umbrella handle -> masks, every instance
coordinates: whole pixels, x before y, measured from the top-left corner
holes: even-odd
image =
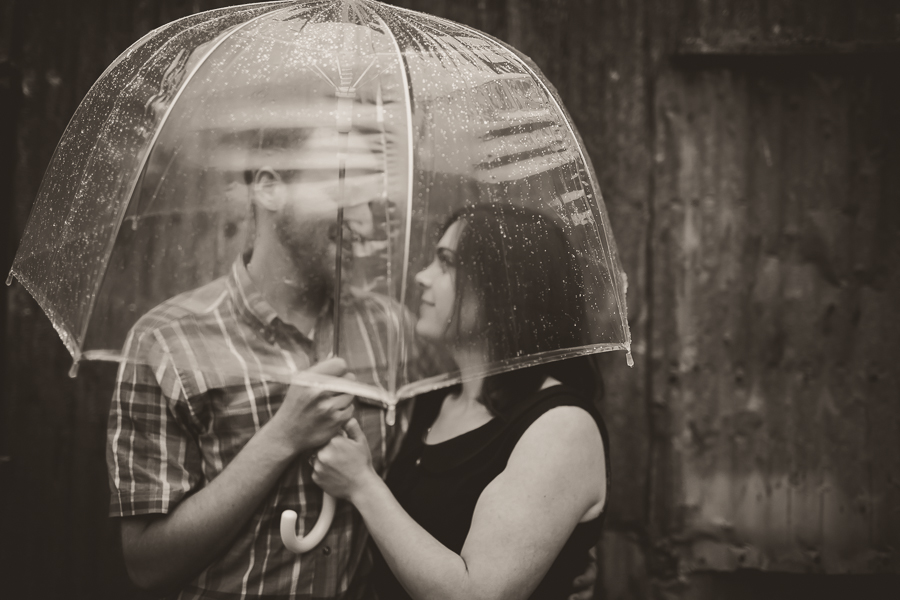
[[[296,527],[298,516],[294,510],[285,510],[282,514],[280,527],[281,539],[287,549],[298,554],[307,552],[319,544],[325,536],[331,525],[334,516],[336,501],[330,494],[323,492],[323,500],[320,514],[314,527],[303,537],[296,535]]]

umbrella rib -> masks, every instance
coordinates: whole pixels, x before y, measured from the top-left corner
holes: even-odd
[[[106,77],[110,73],[124,60],[129,57],[137,49],[141,47],[150,39],[161,32],[172,28],[182,21],[192,18],[195,15],[189,15],[165,25],[155,30],[149,32],[130,45],[123,53],[107,67],[96,81],[90,87],[85,97],[91,97],[92,92],[96,89]],[[75,368],[81,354],[81,346],[87,327],[89,320],[89,316],[93,309],[93,301],[91,301],[88,313],[88,317],[81,329],[80,336],[76,334],[72,328],[62,324],[64,320],[60,320],[60,328],[65,330],[66,334],[71,340],[71,348],[69,342],[65,342],[67,347],[75,362],[73,369]],[[65,244],[65,239],[68,234],[68,225],[64,222],[64,228],[60,235],[63,240],[54,250],[54,258]],[[40,200],[43,194],[44,183],[43,181],[38,193],[38,200],[32,208],[32,215],[37,207]],[[40,292],[47,307],[53,306],[49,299],[49,292]],[[78,112],[76,111],[67,125],[66,130],[67,132],[75,121]],[[14,261],[10,271],[11,277],[18,262],[18,257]],[[210,11],[217,14],[226,12],[226,9],[220,9],[215,11]],[[58,147],[51,160],[51,166],[59,151]],[[91,151],[91,155],[96,150],[99,140],[94,145]],[[22,274],[17,272],[16,277],[22,282]],[[78,197],[78,192],[76,191],[73,202],[77,201]],[[95,287],[95,292],[100,287],[100,282]],[[184,32],[178,32],[173,35],[174,37]],[[59,314],[57,311],[53,310],[53,314]],[[69,215],[74,210],[70,208]],[[163,46],[169,42],[163,42]],[[33,297],[38,298],[33,293]],[[35,290],[39,289],[35,286]],[[50,314],[49,310],[45,310]]]
[[[405,227],[401,282],[401,288],[399,300],[401,304],[405,305],[407,290],[407,283],[409,266],[406,258],[409,252],[411,237],[412,213],[414,161],[413,142],[413,130],[412,111],[413,95],[407,65],[395,34],[376,9],[372,12],[390,37],[398,59],[400,73],[407,100],[405,104],[407,139],[407,170],[406,227]],[[392,398],[396,390],[396,378],[392,378],[388,385]]]
[[[365,76],[375,63],[377,59],[377,56],[371,60],[369,64],[363,71],[355,81],[351,83],[351,87],[357,88],[364,76]],[[378,76],[377,72],[375,76]]]
[[[324,72],[318,65],[314,64],[312,66],[313,70],[324,79],[333,87],[337,89],[338,87]]]
[[[158,196],[160,190],[167,177],[174,162],[178,155],[178,149],[176,149],[172,155],[159,179],[159,181],[150,199],[148,205],[144,208],[145,214],[150,214],[150,210],[153,206]],[[136,208],[132,227],[136,228],[141,218],[140,209],[140,196],[138,199],[138,205]]]
[[[148,32],[132,44],[124,51],[111,63],[106,68],[92,85],[85,96],[85,98],[89,97],[96,86],[123,60],[129,57],[136,49],[140,47],[152,38],[160,34],[164,31],[177,25],[183,21],[189,20],[196,17],[197,13],[180,18],[165,24],[158,28]],[[232,9],[237,8],[232,6],[207,11],[211,18],[217,18],[219,13],[226,14]],[[264,5],[273,3],[264,1],[262,2],[250,3],[240,6],[241,10],[257,8]],[[282,0],[283,3],[291,0]]]
[[[407,98],[406,106],[408,170],[407,179],[407,198],[405,246],[405,252],[408,252],[410,241],[410,235],[412,212],[413,160],[414,160],[413,147],[412,114],[412,106],[413,96],[406,63],[395,34],[378,12],[373,10],[373,12],[389,35],[397,55],[401,67],[400,72]],[[400,301],[405,303],[408,272],[408,265],[404,262],[401,285]]]
[[[152,137],[147,145],[148,150],[141,159],[137,172],[141,173],[145,169],[152,148],[159,136],[179,98],[201,66],[203,66],[212,54],[228,39],[248,26],[272,14],[289,10],[293,5],[266,12],[250,19],[234,29],[225,32],[217,41],[194,66],[190,72],[186,74],[182,84],[174,95],[165,112],[160,119]],[[139,177],[133,180],[127,195],[128,201],[120,210],[114,232],[110,240],[110,248],[114,245],[138,181]],[[90,320],[90,316],[93,312],[99,290],[105,276],[105,268],[103,277],[99,277],[91,298],[87,316],[81,330],[81,339],[84,339]],[[80,358],[80,347],[79,354],[74,357],[76,364]],[[107,252],[107,261],[110,256]]]
[[[526,62],[520,58],[516,52],[511,52],[513,60],[531,76],[541,87],[556,109],[558,114],[563,115],[563,121],[572,139],[577,141],[579,137],[573,128],[565,110],[553,93],[544,82]],[[575,143],[576,148],[583,164],[595,198],[599,195],[599,188],[592,174],[592,169],[588,168],[589,163],[581,144]],[[612,285],[620,315],[626,315],[626,308],[623,300],[620,296],[618,281],[616,285]],[[609,233],[604,225],[604,240],[606,247],[607,260],[611,261],[614,255],[611,250]],[[466,26],[460,25],[465,29],[481,39],[490,42],[495,41],[482,32]],[[629,329],[624,326],[625,338],[625,348],[630,357],[631,338]],[[436,18],[437,20],[444,21],[444,19]],[[609,266],[614,268],[615,264]]]
[[[512,61],[526,71],[545,93],[557,110],[557,114],[562,115],[567,130],[574,140],[578,140],[579,136],[574,130],[565,110],[561,103],[540,76],[517,53],[503,42],[498,42],[510,52]],[[428,18],[445,26],[458,27],[473,36],[490,43],[498,43],[496,39],[468,26],[435,16],[425,14],[402,7],[397,6],[391,8],[398,13],[406,13],[415,17],[424,17],[426,27]],[[617,285],[613,285],[613,290],[620,315],[627,315],[625,301],[621,296],[618,281]],[[606,224],[602,222],[604,232],[607,260],[611,261],[614,256],[610,244],[611,235]],[[590,168],[584,168],[596,199],[600,195],[599,188]],[[630,360],[631,352],[631,338],[630,331],[627,326],[623,324],[625,336],[624,348],[627,352]],[[575,144],[582,162],[586,167],[590,164],[581,144]],[[609,265],[614,269],[616,265]]]

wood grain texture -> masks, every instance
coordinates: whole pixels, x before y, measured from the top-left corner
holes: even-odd
[[[759,568],[764,570],[826,573],[898,571],[898,515],[896,486],[898,430],[894,376],[882,369],[884,359],[898,356],[896,268],[898,220],[896,197],[898,87],[887,62],[865,55],[841,61],[723,60],[714,64],[679,62],[661,72],[656,89],[657,149],[653,277],[656,282],[654,339],[669,366],[654,377],[670,420],[671,456],[659,469],[673,473],[670,490],[655,484],[653,494],[668,511],[669,548],[681,570]],[[869,27],[875,18],[851,18],[831,4],[813,15],[781,2],[783,28],[761,29],[762,15],[740,17],[731,3],[697,3],[688,7],[679,30],[717,44],[738,36],[779,41],[787,36],[807,40],[883,39],[890,31]]]

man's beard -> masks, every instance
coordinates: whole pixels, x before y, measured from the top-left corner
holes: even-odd
[[[325,233],[331,224],[324,222],[301,221],[292,215],[282,212],[278,217],[275,224],[275,232],[281,245],[285,248],[297,271],[296,281],[299,293],[311,304],[322,306],[332,296],[334,281],[334,267],[329,236]]]

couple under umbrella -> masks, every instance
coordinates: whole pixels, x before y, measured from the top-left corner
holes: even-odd
[[[240,45],[242,34],[278,47],[278,24],[303,25],[312,48],[336,46],[338,59],[306,61],[315,78],[253,89],[259,71],[237,67],[251,53],[214,36],[200,67],[189,67],[193,55],[174,55],[172,66],[193,72],[193,87],[184,87],[180,103],[167,107],[120,224],[90,318],[127,330],[110,417],[110,469],[113,515],[123,517],[123,544],[130,573],[146,587],[179,586],[186,598],[233,592],[250,598],[276,594],[337,598],[370,585],[381,597],[560,597],[570,593],[598,537],[605,503],[608,453],[602,423],[592,406],[598,383],[584,354],[628,346],[613,252],[587,163],[577,161],[577,142],[551,93],[518,55],[498,44],[490,62],[476,35],[444,48],[479,59],[464,67],[452,60],[453,78],[470,68],[477,85],[450,85],[411,107],[404,95],[429,70],[405,53],[406,69],[383,63],[384,6],[339,2],[341,23],[319,27],[310,3],[259,12],[226,34]],[[332,526],[307,554],[294,555],[281,545],[278,517],[286,508],[299,511],[306,532],[324,508],[313,481],[338,498]],[[215,111],[218,99],[235,97],[236,78],[218,90],[200,83],[218,81],[226,68],[241,73],[243,105]],[[449,102],[480,112],[485,127],[451,126]],[[40,301],[38,292],[26,257],[13,270]],[[362,36],[376,51],[364,56],[345,51]],[[471,182],[454,195],[445,182]],[[180,227],[195,234],[169,244]],[[443,171],[445,189],[435,190],[436,170]],[[441,22],[447,37],[461,27]],[[348,5],[360,22],[348,27]],[[67,340],[80,352],[87,339]],[[480,151],[461,151],[474,138]],[[516,103],[508,102],[511,89],[522,92]],[[104,293],[121,285],[127,293]]]

